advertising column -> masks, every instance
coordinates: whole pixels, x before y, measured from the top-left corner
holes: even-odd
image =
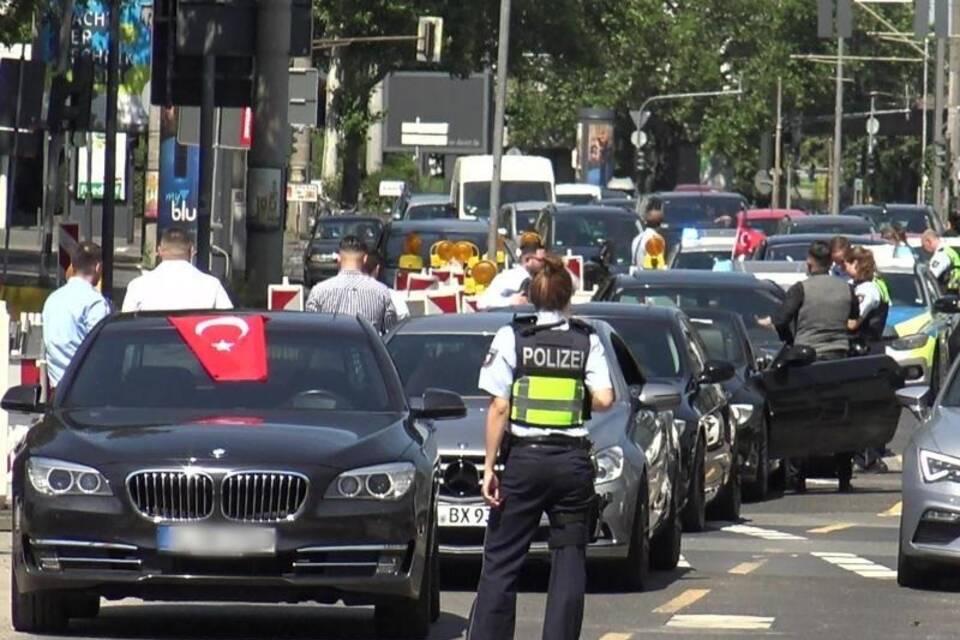
[[[580,170],[579,177],[581,182],[603,187],[614,177],[614,132],[615,112],[607,109],[581,109],[577,138]]]
[[[195,242],[197,230],[197,207],[199,191],[199,147],[182,145],[177,141],[177,107],[161,108],[160,137],[160,160],[159,193],[157,227],[158,239],[166,229],[173,226],[178,226],[187,230]]]

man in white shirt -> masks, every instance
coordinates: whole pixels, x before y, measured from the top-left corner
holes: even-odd
[[[219,309],[233,309],[232,302],[218,279],[202,272],[191,264],[194,251],[193,243],[185,230],[173,227],[163,233],[158,251],[161,262],[155,269],[136,278],[128,285],[121,312]]]
[[[398,291],[392,288],[387,288],[396,311],[397,321],[402,321],[410,317],[409,305],[407,305],[405,292]],[[364,260],[363,271],[372,278],[379,281],[380,274],[382,269],[382,259],[376,251],[368,251]]]
[[[498,309],[518,305],[527,304],[527,290],[531,279],[542,269],[545,250],[541,240],[537,238],[536,240],[527,240],[521,244],[519,262],[514,267],[498,274],[477,301],[478,308],[482,310]]]
[[[665,268],[665,257],[662,250],[658,255],[647,255],[648,243],[656,237],[660,237],[662,246],[662,237],[659,231],[664,219],[663,213],[658,209],[652,209],[645,215],[643,231],[634,238],[631,248],[632,262],[637,269],[660,269]]]

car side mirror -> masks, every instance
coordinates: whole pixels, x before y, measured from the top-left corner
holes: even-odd
[[[896,391],[896,397],[901,406],[909,410],[918,420],[923,421],[927,418],[932,400],[932,390],[926,386],[911,386],[900,389]]]
[[[445,390],[429,388],[424,393],[421,398],[410,398],[411,414],[415,419],[432,420],[445,420],[462,418],[466,416],[466,408],[462,398],[459,394]]]
[[[955,314],[960,313],[960,296],[949,294],[950,295],[945,295],[935,300],[933,306],[935,311],[948,314]]]
[[[699,384],[714,384],[724,382],[734,377],[735,373],[733,365],[727,362],[712,360],[705,363],[704,368],[698,379]]]
[[[634,386],[630,387],[631,397],[637,408],[649,408],[659,412],[677,409],[680,405],[681,399],[680,393],[673,387],[669,385],[654,383],[647,383],[642,386]]]
[[[46,408],[46,404],[40,401],[41,389],[40,385],[19,385],[8,389],[0,402],[0,406],[5,411],[39,414],[45,413]]]

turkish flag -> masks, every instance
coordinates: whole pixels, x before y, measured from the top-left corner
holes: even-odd
[[[213,380],[217,382],[265,382],[268,377],[265,328],[266,319],[260,315],[206,315],[198,316],[167,317],[170,322]]]

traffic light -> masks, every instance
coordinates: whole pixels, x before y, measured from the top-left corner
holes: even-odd
[[[74,64],[68,93],[69,103],[65,111],[65,118],[67,122],[67,129],[71,131],[88,131],[91,127],[91,105],[93,96],[94,74],[95,70],[93,58],[88,52],[78,56]]]
[[[947,158],[948,150],[945,142],[934,142],[934,155],[935,165],[939,167],[943,167],[947,165]]]
[[[792,119],[789,127],[790,131],[790,149],[795,156],[799,155],[802,139],[802,116],[799,114],[795,114]]]
[[[445,159],[443,154],[430,154],[428,157],[428,167],[430,176],[436,178],[444,177],[445,170],[444,163]]]
[[[648,170],[648,162],[645,151],[642,148],[636,149],[635,166],[636,173],[641,174],[645,174]]]
[[[868,151],[866,155],[866,174],[870,176],[874,175],[876,171],[876,155],[874,152]]]

